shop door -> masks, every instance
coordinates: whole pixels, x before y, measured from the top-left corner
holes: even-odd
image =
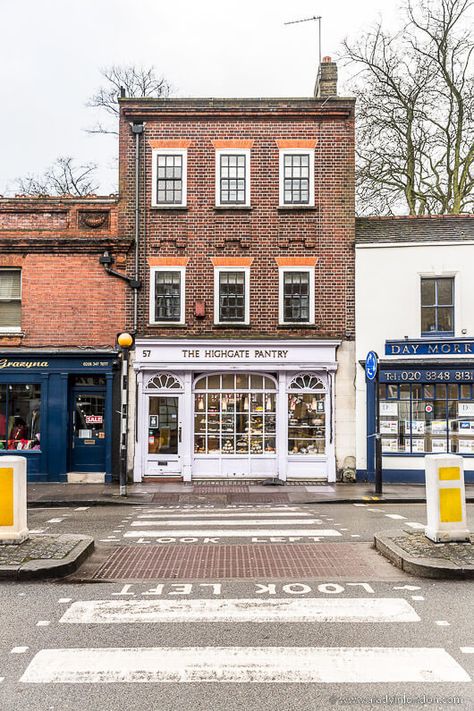
[[[147,421],[148,429],[147,445],[148,449],[146,476],[174,476],[181,475],[181,449],[182,429],[180,419],[180,396],[174,396],[164,395],[162,396],[149,396],[148,401],[148,417]]]
[[[90,472],[105,472],[105,452],[106,434],[105,411],[105,390],[73,391],[71,401],[72,434],[71,449],[71,460],[70,467],[71,471]]]

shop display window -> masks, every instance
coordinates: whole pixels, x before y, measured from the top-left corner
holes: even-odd
[[[0,450],[25,450],[40,451],[40,420],[41,386],[34,384],[9,384],[0,386]]]
[[[314,374],[296,376],[290,384],[288,398],[288,454],[295,455],[315,456],[325,454],[326,450],[326,433],[325,390],[322,382]]]
[[[272,378],[257,374],[218,374],[202,377],[196,382],[194,400],[194,450],[196,454],[251,455],[274,455],[276,447],[276,385]]]
[[[383,453],[414,454],[451,452],[461,454],[474,454],[474,393],[472,384],[448,384],[444,383],[428,384],[412,383],[410,384],[391,385],[379,384],[379,393],[380,431],[382,438],[382,449]]]

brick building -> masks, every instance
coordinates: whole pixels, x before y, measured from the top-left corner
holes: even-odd
[[[135,262],[130,264],[130,274],[141,281],[142,289],[129,292],[129,326],[137,335],[135,357],[137,397],[131,397],[130,419],[136,423],[130,441],[136,482],[148,476],[173,476],[185,478],[229,478],[334,479],[354,454],[354,101],[336,96],[335,65],[328,59],[323,63],[319,94],[313,99],[121,99],[120,126],[120,175],[119,234],[136,237]]]
[[[91,480],[110,479],[113,467],[113,401],[117,367],[116,335],[125,325],[125,281],[106,273],[110,258],[103,259],[104,252],[113,257],[116,266],[124,268],[131,239],[119,239],[117,235],[117,200],[113,198],[19,198],[0,198],[0,454],[20,453],[27,458],[29,480],[34,481],[59,481],[87,476]]]

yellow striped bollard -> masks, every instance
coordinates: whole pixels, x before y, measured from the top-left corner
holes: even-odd
[[[0,544],[19,544],[29,538],[29,532],[27,526],[27,499],[26,458],[17,456],[1,456],[0,461]]]
[[[427,525],[425,531],[425,535],[434,542],[453,542],[470,540],[470,533],[467,527],[463,459],[460,455],[440,454],[438,455],[426,455],[425,460],[427,511]]]

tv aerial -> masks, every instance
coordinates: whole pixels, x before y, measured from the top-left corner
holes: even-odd
[[[303,23],[316,21],[318,24],[318,72],[319,74],[319,69],[321,65],[321,24],[322,16],[314,16],[306,18],[292,21],[285,22],[284,25],[290,25]]]

